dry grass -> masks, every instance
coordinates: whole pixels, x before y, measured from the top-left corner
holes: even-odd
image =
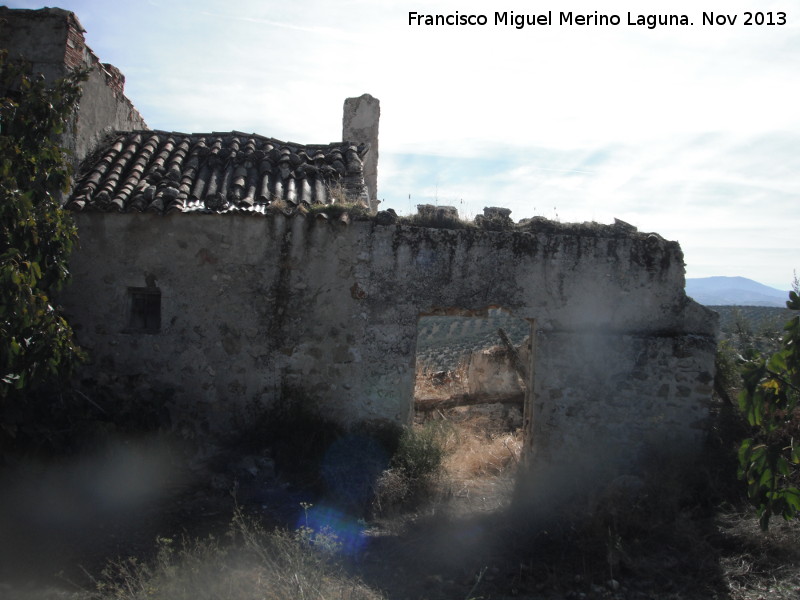
[[[443,465],[442,487],[447,491],[440,495],[448,499],[446,507],[451,513],[463,515],[474,513],[494,512],[508,505],[511,500],[522,447],[522,429],[511,431],[504,427],[502,420],[488,416],[485,406],[447,410],[450,434],[448,438],[447,452]],[[503,411],[503,407],[496,406],[495,413]]]
[[[442,432],[447,456],[444,462],[445,475],[460,480],[503,475],[519,462],[523,440],[523,432],[509,415],[509,409],[499,405],[483,405],[485,406],[462,407],[437,411],[431,415],[418,415],[417,425],[430,419],[436,419]],[[421,368],[417,371],[415,384],[415,398],[428,398],[447,399],[467,392],[466,364],[462,362],[456,370],[436,373]]]
[[[417,473],[417,468],[406,469],[396,461],[394,467],[384,471],[376,484],[373,515],[382,519],[413,515],[420,511],[449,512],[455,514],[492,511],[507,505],[511,498],[517,469],[521,456],[523,442],[522,429],[510,425],[521,418],[518,409],[499,405],[460,407],[419,415],[409,433],[414,442],[411,452],[427,458],[431,453],[431,442],[438,447],[437,454],[441,454],[440,466],[431,472]]]
[[[111,562],[96,583],[96,591],[85,595],[86,600],[240,600],[255,598],[267,600],[285,600],[299,598],[313,598],[321,600],[381,600],[383,596],[346,573],[335,557],[340,543],[333,534],[315,533],[306,528],[290,531],[278,529],[268,532],[255,520],[247,517],[240,509],[236,511],[227,540],[212,538],[176,541],[159,538],[157,554],[151,561],[140,561],[133,558]]]
[[[484,415],[479,414],[454,425],[448,441],[447,456],[444,465],[447,474],[456,479],[469,479],[500,476],[506,474],[519,463],[523,440],[521,428],[514,431],[492,431],[496,428],[485,422],[489,419]]]
[[[456,395],[467,393],[466,363],[462,361],[456,369],[445,371],[436,371],[427,369],[423,367],[418,367],[416,374],[414,396],[416,398],[427,398],[446,399]]]
[[[447,475],[460,479],[502,475],[519,462],[523,440],[519,409],[493,405],[466,406],[437,411],[432,414],[421,414],[417,416],[418,424],[433,418],[445,434],[443,438],[447,455],[444,466]],[[456,370],[436,373],[421,369],[417,372],[415,384],[415,398],[428,398],[447,399],[467,392],[466,362],[462,362]]]
[[[70,600],[231,599],[245,598],[343,600],[486,598],[610,598],[616,600],[707,600],[793,600],[800,597],[800,522],[773,521],[767,535],[760,531],[755,514],[735,502],[735,493],[721,492],[710,472],[721,472],[715,462],[689,470],[654,456],[654,464],[634,486],[617,484],[594,502],[560,502],[555,517],[540,528],[534,512],[518,513],[510,506],[522,447],[519,410],[502,404],[454,408],[430,413],[412,428],[421,449],[432,439],[440,443],[444,454],[440,469],[419,483],[408,478],[399,464],[383,472],[377,487],[376,517],[369,526],[369,551],[347,566],[336,554],[338,541],[333,535],[280,529],[268,531],[238,511],[227,536],[179,541],[161,540],[150,559],[113,561],[92,592],[26,591],[0,585],[0,598]],[[460,382],[451,376],[435,384],[429,376],[418,379],[422,389],[446,396]]]
[[[794,600],[800,596],[800,523],[774,520],[768,533],[762,532],[754,515],[737,512],[728,512],[718,515],[717,522],[720,535],[724,536],[725,544],[719,560],[731,600]]]
[[[439,431],[445,454],[441,472],[434,485],[428,489],[430,504],[457,514],[493,511],[506,505],[510,500],[523,445],[520,408],[496,404],[489,405],[465,406],[417,414],[415,428],[434,427]],[[447,399],[467,392],[467,363],[463,360],[456,369],[437,372],[418,367],[415,384],[415,398]]]

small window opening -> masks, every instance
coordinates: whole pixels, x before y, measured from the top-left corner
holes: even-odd
[[[129,302],[129,315],[127,331],[131,332],[150,333],[156,333],[160,331],[161,317],[161,293],[159,289],[155,288],[128,288]]]

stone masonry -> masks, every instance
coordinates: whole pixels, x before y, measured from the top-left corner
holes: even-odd
[[[479,315],[496,306],[530,322],[533,336],[527,419],[529,455],[548,462],[574,460],[577,455],[612,465],[632,462],[649,448],[664,446],[697,451],[703,438],[713,380],[716,323],[714,314],[685,296],[683,256],[678,244],[624,225],[566,225],[535,218],[503,230],[432,228],[412,219],[354,218],[350,224],[301,215],[90,213],[75,214],[83,243],[71,262],[75,284],[64,291],[61,299],[93,359],[83,376],[100,378],[112,372],[148,388],[171,389],[173,421],[193,419],[213,430],[226,427],[234,414],[253,403],[268,407],[289,397],[302,397],[310,408],[346,426],[379,422],[408,423],[412,413],[417,322],[421,314]],[[156,331],[131,331],[131,292],[139,288],[159,292],[161,321]]]
[[[370,209],[373,213],[377,211],[379,202],[377,198],[377,175],[379,154],[378,147],[378,137],[380,113],[380,101],[369,94],[364,94],[358,97],[345,99],[343,111],[343,128],[342,139],[348,141],[369,145],[369,152],[364,163],[364,177],[368,192]]]
[[[461,222],[454,207],[421,206],[416,216],[400,218],[391,210],[377,212],[378,100],[368,95],[346,100],[341,144],[299,145],[243,133],[194,135],[150,131],[123,92],[124,78],[116,68],[100,62],[86,45],[77,16],[62,9],[10,10],[0,6],[0,34],[12,56],[24,55],[49,79],[77,65],[93,68],[79,110],[64,142],[77,158],[90,155],[68,207],[74,210],[81,243],[71,260],[72,283],[58,298],[92,360],[80,372],[85,385],[121,379],[133,395],[155,394],[166,403],[173,425],[211,434],[228,432],[250,408],[271,409],[293,400],[344,426],[411,422],[418,320],[423,315],[483,316],[498,308],[530,323],[525,409],[526,455],[534,465],[575,465],[595,476],[635,464],[655,449],[685,454],[701,450],[714,378],[716,315],[685,296],[683,255],[678,244],[618,221],[613,225],[555,223],[538,217],[514,223],[507,208],[488,208],[471,225]]]

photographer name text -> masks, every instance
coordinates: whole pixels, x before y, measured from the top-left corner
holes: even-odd
[[[537,14],[522,14],[511,11],[495,12],[491,16],[484,14],[464,14],[457,12],[448,14],[429,14],[414,12],[408,12],[408,25],[424,27],[435,26],[489,26],[514,28],[519,30],[529,27],[545,27],[556,26],[579,27],[633,26],[651,29],[667,27],[689,27],[697,25],[708,27],[754,26],[782,26],[787,24],[787,12],[744,12],[738,13],[704,12],[694,17],[684,14],[643,14],[628,12],[624,15],[595,12],[591,13],[559,12],[549,11]]]

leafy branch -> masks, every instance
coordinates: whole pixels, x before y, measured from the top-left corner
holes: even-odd
[[[64,133],[80,99],[81,83],[88,77],[85,70],[75,71],[49,85],[41,75],[33,76],[27,62],[9,60],[7,51],[0,50],[0,206],[0,401],[22,397],[37,384],[49,378],[67,375],[81,355],[69,325],[51,301],[51,294],[68,279],[67,259],[77,239],[77,232],[70,215],[60,208],[60,197],[69,191],[71,178],[65,151],[57,141]]]
[[[796,443],[794,434],[800,422],[798,407],[800,403],[800,316],[795,316],[785,326],[780,349],[769,357],[758,357],[745,363],[742,368],[743,388],[739,396],[739,406],[753,429],[753,436],[744,440],[739,447],[739,478],[746,480],[748,496],[757,509],[761,528],[767,530],[771,516],[778,514],[789,520],[800,515],[800,446]],[[800,311],[800,296],[796,285],[789,295],[788,309]]]

